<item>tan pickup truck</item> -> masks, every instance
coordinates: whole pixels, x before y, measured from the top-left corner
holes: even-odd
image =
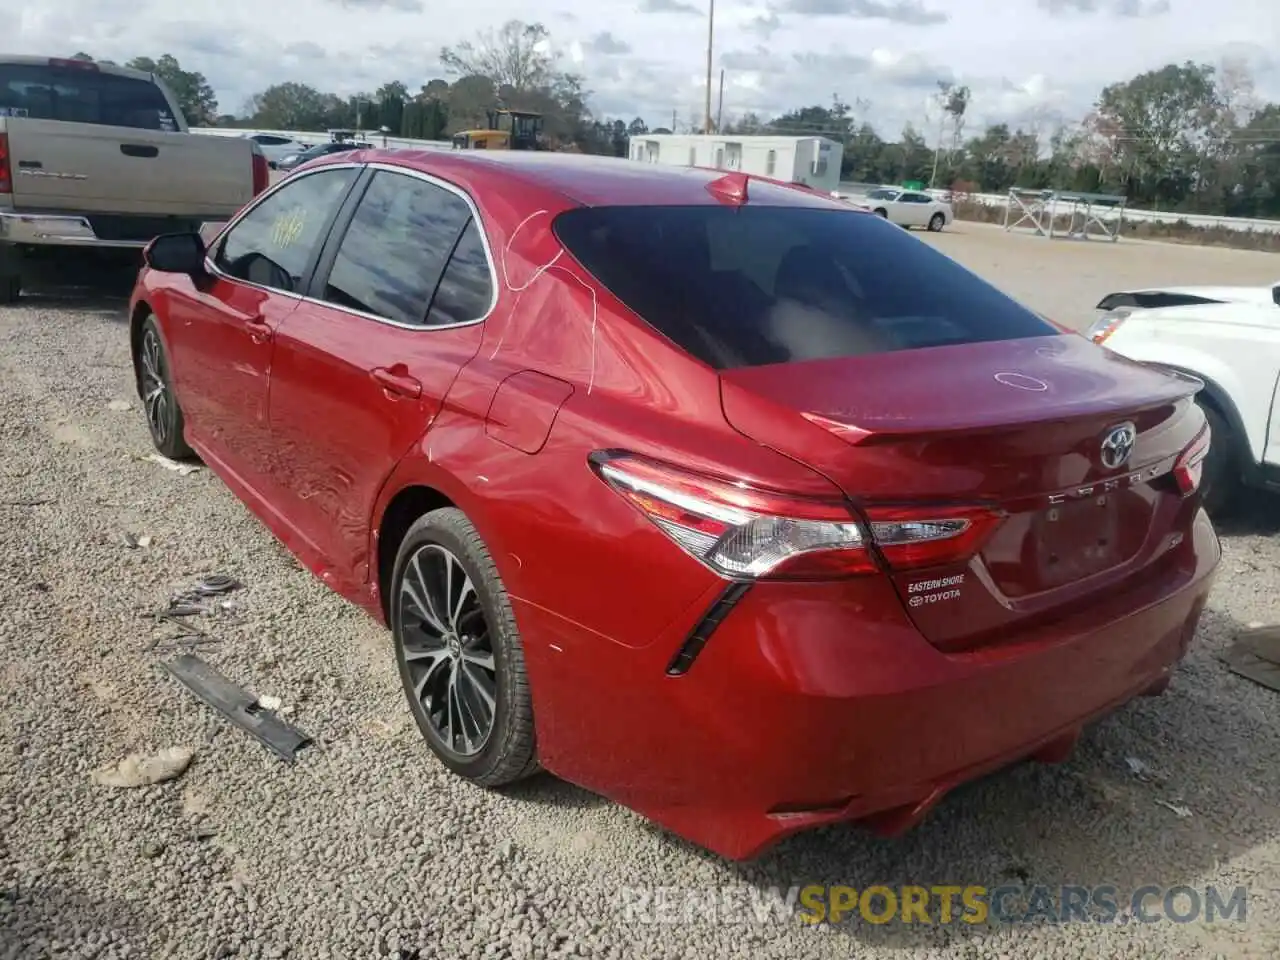
[[[100,255],[135,253],[157,234],[198,230],[205,221],[225,221],[269,184],[267,159],[250,139],[192,135],[172,93],[155,76],[135,70],[80,60],[0,55],[0,304],[16,302],[24,283],[44,265],[90,251]]]

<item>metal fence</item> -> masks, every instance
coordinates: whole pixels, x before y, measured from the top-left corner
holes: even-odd
[[[1244,218],[1145,210],[1126,207],[1123,214],[1124,222],[1153,222],[1174,225],[1180,224],[1192,227],[1207,229],[1218,228],[1241,232],[1280,233],[1280,220]],[[1004,209],[1009,205],[1008,194],[975,194],[964,195],[968,202]],[[861,196],[882,185],[851,182],[840,182],[839,193],[849,196]],[[941,199],[946,197],[947,191],[933,189],[924,191]],[[1108,216],[1102,215],[1100,219],[1107,220]]]

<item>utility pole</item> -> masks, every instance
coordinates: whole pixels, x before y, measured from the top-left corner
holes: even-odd
[[[722,68],[720,72],[719,85],[718,105],[716,117],[716,129],[718,133],[722,128],[723,95],[724,89],[724,78],[725,72]]]
[[[706,56],[706,80],[704,126],[704,133],[710,134],[712,130],[712,116],[711,112],[712,96],[713,52],[714,22],[714,14],[715,0],[709,0],[708,36]]]

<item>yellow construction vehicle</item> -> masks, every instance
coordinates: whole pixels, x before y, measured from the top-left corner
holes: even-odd
[[[527,150],[539,150],[542,122],[542,116],[538,113],[505,109],[487,110],[488,128],[460,131],[452,137],[454,149]]]

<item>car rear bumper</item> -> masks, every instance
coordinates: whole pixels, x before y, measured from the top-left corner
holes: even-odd
[[[125,248],[142,248],[147,241],[141,240],[116,240],[100,238],[87,217],[78,215],[32,214],[8,212],[0,212],[0,242],[37,246],[71,246]]]
[[[686,838],[731,859],[751,858],[788,834],[837,821],[864,820],[885,834],[910,828],[955,786],[1026,757],[1058,762],[1068,756],[1084,725],[1137,696],[1161,692],[1189,645],[1208,596],[1220,554],[1216,535],[1202,510],[1171,564],[1159,577],[1113,600],[995,647],[944,654],[912,629],[888,581],[878,577],[838,584],[756,585],[726,615],[687,674],[669,677],[666,666],[706,607],[690,611],[647,648],[626,648],[528,603],[516,603],[534,698],[541,758],[551,772],[627,805]]]

